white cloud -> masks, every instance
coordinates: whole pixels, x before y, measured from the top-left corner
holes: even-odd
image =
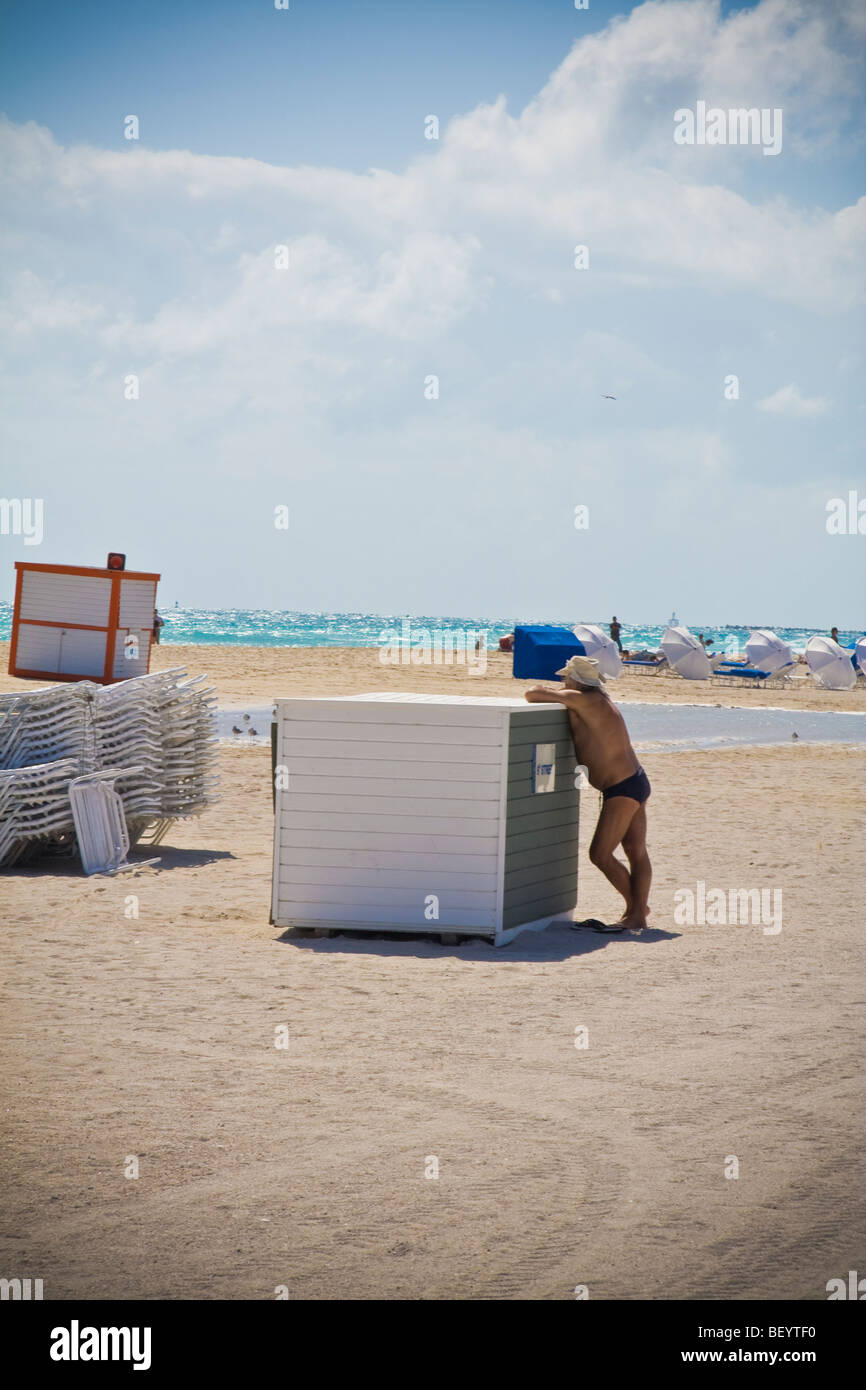
[[[741,526],[748,490],[762,488],[761,505],[814,481],[815,453],[794,437],[782,461],[755,444],[755,415],[722,395],[726,373],[792,383],[757,403],[763,412],[822,419],[821,469],[845,468],[841,387],[824,384],[839,356],[858,359],[848,311],[862,298],[866,199],[843,208],[806,206],[800,192],[815,147],[850,161],[851,33],[860,13],[846,1],[767,0],[723,20],[715,0],[652,0],[575,45],[526,109],[511,113],[503,97],[460,116],[403,172],[281,166],[177,150],[64,148],[40,125],[0,123],[0,196],[6,194],[8,428],[17,467],[36,470],[59,515],[64,486],[82,535],[100,516],[140,514],[135,477],[178,500],[177,527],[202,504],[201,586],[230,584],[213,560],[215,534],[244,537],[255,583],[258,534],[237,510],[239,487],[251,518],[263,486],[305,520],[293,541],[312,574],[330,525],[343,525],[341,555],[351,579],[379,566],[383,593],[397,555],[421,604],[431,571],[460,574],[465,592],[481,567],[491,609],[498,592],[518,593],[525,579],[515,553],[538,559],[537,609],[552,570],[542,562],[554,536],[563,565],[583,563],[607,587],[611,536],[625,526],[670,573],[651,598],[670,609],[684,535],[715,584],[702,535]],[[784,154],[772,160],[751,149],[688,149],[673,144],[673,111],[702,97],[722,105],[784,106]],[[579,557],[571,517],[575,503],[592,503],[592,526]],[[429,565],[415,565],[414,527],[425,531]],[[97,480],[121,460],[117,489],[107,498]],[[123,400],[123,375],[140,375],[141,400]],[[294,604],[303,576],[274,570]],[[590,246],[590,270],[573,269],[574,244]],[[441,399],[424,401],[426,374],[441,376]],[[346,584],[316,598],[313,576],[308,602],[337,604]],[[274,247],[290,247],[290,269],[275,268]],[[797,500],[779,511],[793,531]],[[622,577],[643,594],[641,574]],[[375,605],[375,585],[356,601]],[[792,382],[813,382],[810,400]]]
[[[827,400],[821,397],[810,398],[804,397],[794,382],[778,389],[775,393],[763,398],[756,403],[757,408],[766,412],[798,418],[806,418],[822,414],[827,410],[828,404]]]
[[[387,318],[408,302],[410,321],[421,307],[444,320],[469,305],[467,253],[475,237],[496,255],[499,273],[516,281],[531,275],[535,294],[549,292],[549,269],[566,264],[574,241],[589,244],[595,267],[653,285],[673,273],[698,285],[746,288],[769,298],[812,307],[845,306],[862,297],[866,201],[834,211],[798,207],[780,195],[778,176],[757,148],[678,147],[672,139],[674,110],[702,95],[711,102],[785,108],[785,160],[797,146],[852,138],[844,120],[855,78],[854,60],[841,45],[853,12],[841,2],[816,10],[804,0],[771,0],[722,20],[716,0],[652,0],[574,46],[537,97],[515,116],[501,97],[449,122],[436,153],[427,152],[401,174],[374,169],[363,175],[328,168],[276,167],[254,159],[197,155],[184,151],[62,149],[43,128],[5,125],[0,136],[3,178],[12,201],[38,196],[41,207],[98,219],[107,209],[142,224],[130,245],[190,219],[203,228],[202,246],[216,253],[244,243],[257,255],[270,242],[310,231],[345,249],[334,257],[335,297],[346,306],[347,320]],[[347,273],[372,290],[378,281],[389,306],[360,308],[346,286]],[[749,168],[765,196],[751,200],[739,189]],[[367,265],[348,272],[346,255]],[[210,217],[214,201],[220,204],[219,221]]]

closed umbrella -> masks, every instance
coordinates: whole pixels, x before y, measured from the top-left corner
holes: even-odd
[[[687,628],[680,626],[667,628],[662,638],[661,648],[670,666],[686,679],[697,680],[708,679],[711,674],[711,664],[704,649],[700,643]]]
[[[856,673],[849,653],[829,637],[813,636],[808,640],[805,651],[806,661],[817,683],[825,689],[843,690],[852,688],[856,682]]]
[[[746,655],[752,666],[769,673],[778,672],[789,666],[796,664],[796,658],[791,647],[770,630],[757,630],[752,632],[746,644]]]
[[[573,628],[574,634],[582,645],[587,656],[598,660],[600,674],[615,678],[621,674],[622,664],[619,650],[611,638],[605,634],[601,628],[595,625],[579,624]]]

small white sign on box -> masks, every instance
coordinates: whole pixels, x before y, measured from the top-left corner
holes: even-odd
[[[533,793],[539,793],[552,792],[555,788],[555,756],[556,748],[555,744],[540,744],[534,746],[533,773]]]

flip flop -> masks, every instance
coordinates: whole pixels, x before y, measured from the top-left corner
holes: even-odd
[[[573,929],[585,929],[606,930],[605,924],[598,919],[592,918],[574,922],[571,925]]]
[[[643,929],[643,928],[617,924],[608,925],[600,923],[593,928],[598,932],[608,934],[617,934],[628,931],[638,931]]]

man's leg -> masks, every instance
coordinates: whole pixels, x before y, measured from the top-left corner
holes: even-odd
[[[589,850],[590,860],[608,879],[624,899],[626,904],[625,915],[629,914],[632,904],[632,885],[631,876],[625,865],[615,857],[614,851],[623,840],[637,811],[641,809],[640,803],[629,797],[617,796],[604,802]]]
[[[625,917],[628,925],[639,927],[647,926],[646,920],[649,913],[648,903],[652,874],[652,869],[646,846],[646,829],[647,825],[646,802],[639,806],[622,841],[623,848],[629,860],[631,868],[631,902]]]

